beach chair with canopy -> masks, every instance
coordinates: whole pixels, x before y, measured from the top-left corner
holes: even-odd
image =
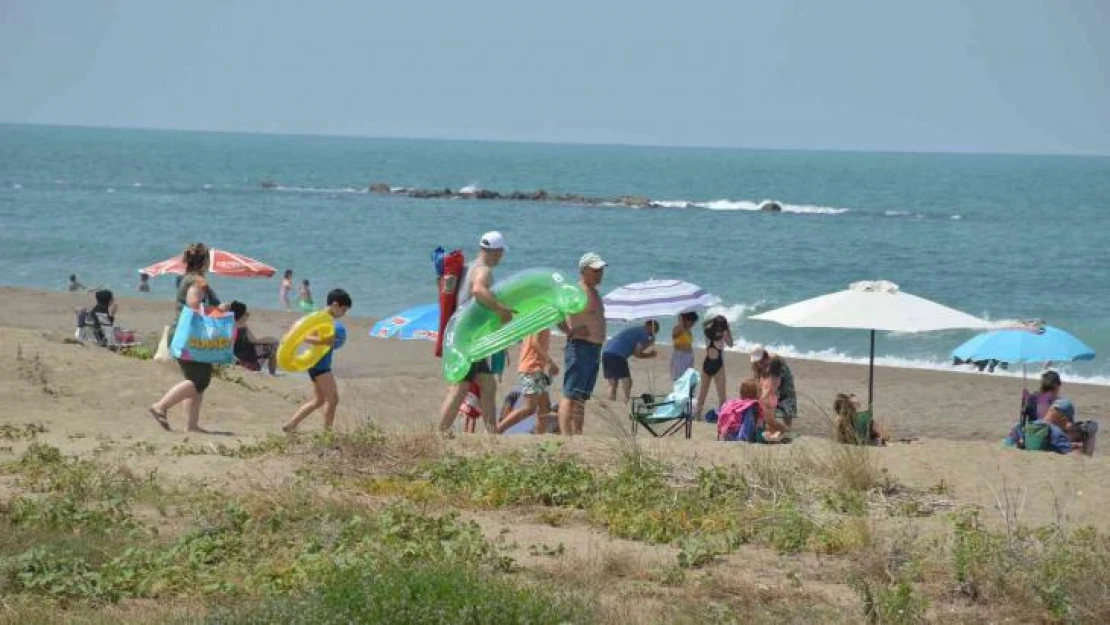
[[[632,398],[630,417],[632,424],[632,432],[635,436],[640,425],[655,437],[671,436],[681,430],[685,431],[685,438],[689,439],[692,435],[693,409],[700,377],[699,373],[691,367],[676,380],[671,393],[664,395],[656,395],[646,394]]]

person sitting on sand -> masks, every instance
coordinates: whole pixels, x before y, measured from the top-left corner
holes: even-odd
[[[753,375],[762,382],[766,380],[775,397],[775,418],[783,423],[787,429],[791,429],[793,421],[797,416],[797,399],[792,372],[784,359],[779,355],[771,353],[761,345],[755,345],[750,356]]]
[[[1029,425],[1048,427],[1048,432],[1042,446],[1036,449],[1030,449],[1025,433],[1019,424],[1014,426],[1006,443],[1010,445],[1035,451],[1051,451],[1059,454],[1082,453],[1084,446],[1082,442],[1074,441],[1065,428],[1074,420],[1074,407],[1070,401],[1065,399],[1057,399],[1049,408],[1042,419],[1033,420]]]
[[[239,365],[251,371],[261,371],[261,362],[266,360],[268,372],[272,375],[276,374],[276,361],[274,357],[279,341],[270,337],[256,338],[247,324],[250,315],[245,304],[234,300],[229,307],[234,316],[236,323],[236,332],[234,346],[234,353]]]
[[[1039,390],[1026,398],[1022,413],[1025,420],[1031,422],[1044,418],[1053,402],[1059,398],[1062,382],[1060,375],[1055,371],[1045,371],[1041,376]]]
[[[629,358],[633,357],[647,359],[656,357],[656,353],[652,348],[660,326],[656,320],[648,320],[643,325],[626,328],[608,340],[604,346],[602,353],[602,366],[603,374],[608,386],[608,400],[616,400],[617,389],[619,385],[622,392],[622,399],[626,404],[630,401],[632,385],[631,371],[629,365]]]
[[[866,440],[860,440],[860,436],[856,429],[856,424],[860,406],[858,400],[853,394],[838,393],[835,398],[833,406],[834,413],[837,415],[836,428],[837,442],[844,444],[861,444],[881,446],[885,444],[885,440],[878,430],[873,419],[869,423],[869,431]]]

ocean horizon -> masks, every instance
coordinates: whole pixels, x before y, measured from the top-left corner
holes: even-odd
[[[178,253],[187,242],[199,240],[255,257],[311,281],[317,299],[336,285],[353,293],[356,315],[381,316],[436,299],[430,252],[438,245],[473,253],[480,233],[498,228],[511,246],[499,275],[539,265],[572,273],[582,252],[597,251],[611,263],[602,292],[649,277],[689,279],[721,297],[742,351],[758,341],[791,357],[866,363],[867,333],[792,329],[748,319],[753,314],[870,279],[888,279],[910,292],[992,320],[1041,319],[1073,332],[1100,353],[1094,362],[1062,365],[1070,380],[1110,384],[1110,314],[1106,233],[1110,231],[1110,157],[1094,156],[679,147],[384,138],[0,124],[0,263],[6,269],[3,284],[62,290],[70,273],[134,298],[138,269]],[[422,199],[369,193],[373,182],[405,187],[562,193],[607,198],[638,195],[653,201],[646,207],[496,200]],[[972,332],[943,332],[918,335],[880,334],[876,363],[892,366],[951,370],[947,354]],[[215,280],[222,296],[269,308],[277,307],[277,278],[269,280]],[[173,278],[155,278],[151,298],[170,298]],[[781,214],[760,212],[764,200],[780,203]]]

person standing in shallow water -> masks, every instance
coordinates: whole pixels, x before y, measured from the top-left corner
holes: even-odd
[[[285,310],[292,310],[292,305],[290,299],[290,294],[292,287],[293,270],[289,269],[286,269],[283,275],[279,288],[279,302]]]
[[[170,409],[180,403],[184,403],[187,416],[186,429],[191,432],[208,433],[199,426],[200,411],[205,392],[210,384],[213,370],[213,364],[179,360],[178,365],[185,379],[173,387],[160,399],[149,407],[149,415],[164,429],[170,431],[167,414]],[[194,243],[184,250],[183,261],[187,271],[179,282],[175,304],[175,317],[168,334],[173,337],[177,322],[183,308],[215,307],[226,312],[231,305],[222,304],[207,282],[206,276],[209,263],[209,249],[202,243]]]

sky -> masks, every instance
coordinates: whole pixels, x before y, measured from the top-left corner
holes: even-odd
[[[370,2],[355,0],[0,0],[0,122],[401,137],[803,149],[1110,154],[1110,3],[1105,0],[758,0],[623,0]]]

